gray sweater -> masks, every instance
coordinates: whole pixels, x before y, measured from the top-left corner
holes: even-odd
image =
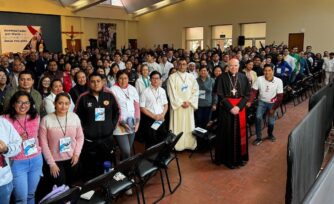
[[[199,101],[198,106],[201,107],[210,107],[214,104],[216,103],[217,97],[212,93],[215,81],[214,79],[208,76],[204,82],[199,76],[197,79],[197,84],[198,82],[200,92],[199,97]]]

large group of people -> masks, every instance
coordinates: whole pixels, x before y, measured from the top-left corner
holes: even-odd
[[[270,45],[265,47],[229,48],[222,50],[218,47],[207,50],[198,49],[192,52],[182,49],[128,49],[116,50],[113,54],[105,50],[88,48],[81,52],[52,53],[48,51],[2,55],[0,61],[0,126],[0,191],[1,203],[8,203],[12,192],[16,203],[34,203],[36,189],[43,173],[50,185],[69,185],[78,180],[87,181],[103,173],[103,162],[108,161],[115,162],[115,144],[120,150],[119,161],[131,157],[135,138],[148,148],[164,140],[169,130],[176,134],[184,132],[175,147],[176,151],[193,150],[204,145],[191,134],[196,127],[208,129],[214,120],[218,125],[215,131],[217,135],[215,160],[216,164],[223,164],[232,169],[246,164],[248,160],[248,140],[246,132],[246,109],[250,107],[257,101],[256,124],[256,138],[252,144],[259,145],[263,141],[261,124],[265,113],[269,115],[267,136],[273,143],[276,139],[273,133],[276,111],[282,101],[284,86],[291,86],[299,80],[320,70],[324,70],[326,74],[326,84],[334,79],[334,53],[314,54],[310,45],[303,52],[296,47],[289,49],[283,45]]]

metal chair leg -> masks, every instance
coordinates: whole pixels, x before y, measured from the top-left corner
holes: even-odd
[[[168,187],[171,194],[173,194],[181,184],[182,182],[182,177],[180,168],[177,156],[175,159],[177,164],[177,166],[179,177],[179,181],[177,185],[176,185],[172,190],[171,185],[168,173],[167,168],[165,168],[165,172],[167,180]]]

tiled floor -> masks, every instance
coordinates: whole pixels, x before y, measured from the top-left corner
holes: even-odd
[[[195,153],[192,158],[188,157],[191,152],[181,152],[180,159],[183,180],[179,189],[172,196],[168,193],[160,203],[177,204],[189,203],[196,204],[270,204],[279,204],[284,203],[287,167],[286,162],[287,141],[288,136],[291,131],[307,113],[308,107],[308,100],[295,107],[291,103],[287,105],[287,113],[280,119],[276,122],[274,133],[278,140],[274,144],[268,140],[264,141],[260,146],[249,145],[249,150],[250,160],[246,166],[238,169],[232,170],[228,169],[224,166],[217,166],[211,163],[209,153]],[[152,203],[157,197],[161,191],[160,178],[156,176],[146,185],[145,192],[147,199],[147,203]],[[126,196],[120,199],[118,203],[136,203],[135,196],[129,197]],[[176,169],[174,164],[170,170],[174,178],[176,178]],[[251,143],[255,137],[251,137],[249,142]]]

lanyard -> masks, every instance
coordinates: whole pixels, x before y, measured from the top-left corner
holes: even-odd
[[[145,88],[149,87],[150,84],[148,79],[143,77],[142,75],[142,79],[144,83]]]
[[[184,79],[183,79],[179,73],[180,72],[177,72],[178,76],[179,76],[183,83],[184,84],[186,84],[187,74]]]
[[[151,88],[151,91],[155,99],[156,103],[158,103],[158,99],[160,98],[159,93],[159,89],[158,91],[159,87],[156,91],[157,95],[157,97],[153,90],[153,88]]]
[[[56,118],[57,120],[62,132],[63,132],[64,138],[66,136],[67,122],[67,112],[66,115],[65,123],[65,127],[63,130],[63,127],[62,127],[60,122],[56,113],[55,112]]]
[[[124,89],[120,87],[120,88],[128,100],[129,98],[130,100],[130,96],[128,88],[126,88],[127,92],[127,93],[123,90]]]
[[[26,135],[26,138],[21,138],[23,139],[27,139],[28,137],[28,133],[26,129],[27,115],[25,117],[24,126],[21,124],[17,118],[15,119],[23,130]]]

